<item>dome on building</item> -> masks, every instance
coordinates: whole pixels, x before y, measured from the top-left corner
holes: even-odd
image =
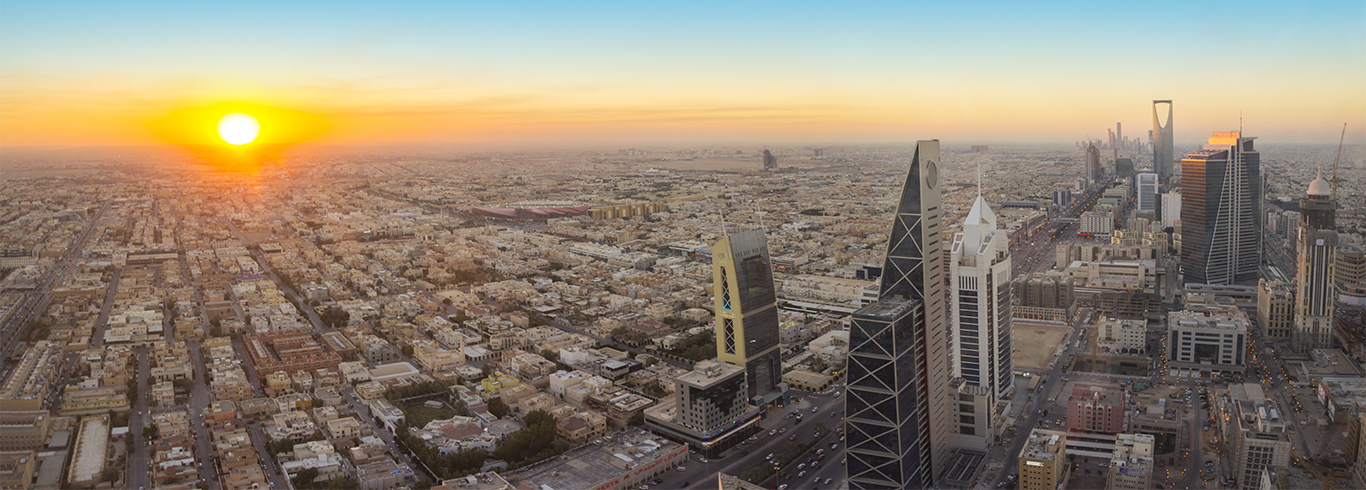
[[[1327,196],[1331,195],[1331,184],[1321,177],[1317,177],[1309,186],[1307,194],[1313,196]]]

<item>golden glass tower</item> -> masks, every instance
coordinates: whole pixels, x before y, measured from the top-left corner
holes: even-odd
[[[781,397],[781,361],[778,313],[770,260],[764,230],[752,230],[745,232],[727,235],[713,245],[713,276],[718,360],[745,368],[749,400],[756,406],[766,406]]]

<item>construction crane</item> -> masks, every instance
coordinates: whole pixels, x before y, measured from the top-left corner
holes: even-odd
[[[1337,200],[1337,188],[1338,182],[1337,171],[1342,149],[1343,142],[1345,138],[1345,132],[1347,125],[1345,122],[1340,139],[1340,143],[1336,159],[1334,164],[1332,178],[1332,198],[1335,203]]]

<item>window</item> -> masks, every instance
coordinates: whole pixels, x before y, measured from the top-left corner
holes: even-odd
[[[727,318],[723,320],[724,328],[724,337],[725,335],[724,344],[726,353],[731,354],[736,354],[735,343],[734,320]]]

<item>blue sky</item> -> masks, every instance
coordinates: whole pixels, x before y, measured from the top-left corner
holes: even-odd
[[[785,3],[609,4],[289,3],[158,3],[54,5],[48,2],[0,2],[0,128],[14,130],[0,144],[135,141],[135,131],[101,130],[96,121],[127,125],[159,111],[240,99],[321,114],[337,121],[336,139],[361,141],[455,140],[477,128],[480,139],[733,137],[762,139],[883,140],[933,133],[980,140],[1071,141],[1121,121],[1136,128],[1150,126],[1150,100],[1175,99],[1179,140],[1196,141],[1221,124],[1234,124],[1239,112],[1267,137],[1300,142],[1328,142],[1344,121],[1355,140],[1366,136],[1366,1],[1297,3],[1231,2],[1194,4],[1173,2],[1032,4],[1026,3]],[[58,120],[87,119],[92,126],[60,135]],[[20,129],[2,120],[20,117],[51,126]]]

